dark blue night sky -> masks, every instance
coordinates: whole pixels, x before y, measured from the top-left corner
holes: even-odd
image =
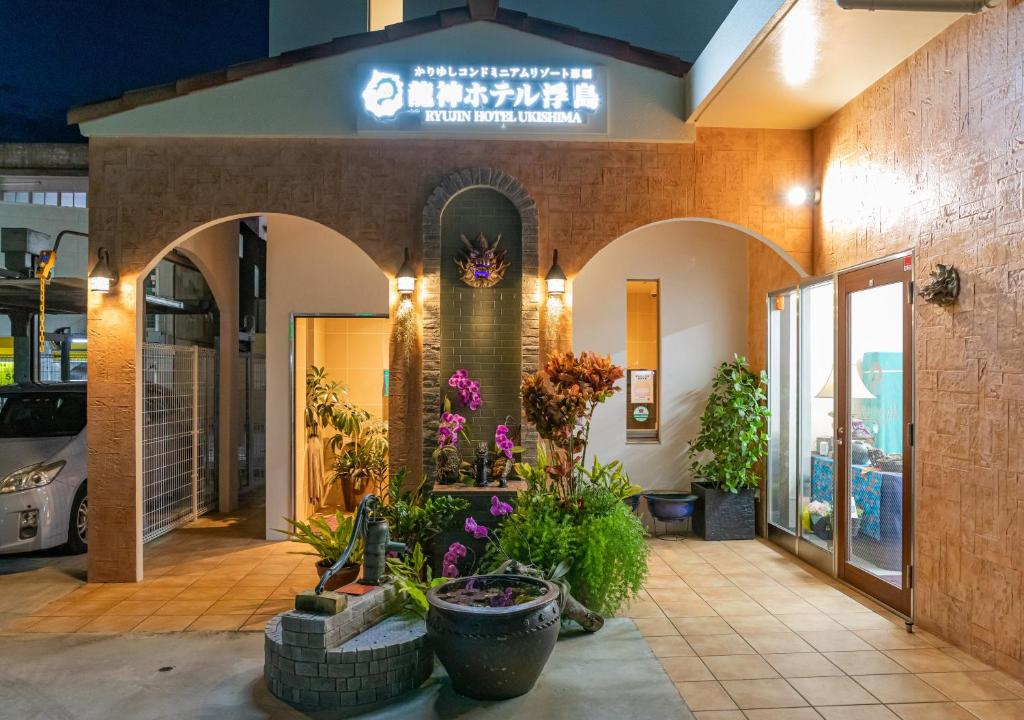
[[[120,95],[127,90],[174,81],[183,77],[266,56],[268,44],[268,0],[0,0],[0,142],[84,142],[76,127],[67,126],[65,116],[69,107]]]

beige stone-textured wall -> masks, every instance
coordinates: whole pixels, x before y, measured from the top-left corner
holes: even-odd
[[[816,218],[814,269],[819,273],[913,248],[919,285],[939,261],[958,267],[963,287],[959,302],[949,310],[917,301],[915,310],[917,402],[915,603],[919,623],[1016,677],[1024,677],[1024,261],[1021,126],[1024,108],[1021,68],[1024,61],[1024,2],[1012,0],[994,9],[961,19],[814,131],[814,165],[823,196]]]
[[[221,217],[281,212],[315,221],[356,242],[389,276],[394,274],[402,260],[402,248],[409,245],[415,264],[422,263],[422,216],[429,194],[451,173],[468,168],[497,168],[520,182],[537,206],[541,275],[554,247],[559,248],[561,265],[571,277],[602,247],[630,230],[658,220],[698,216],[734,222],[771,240],[809,267],[811,210],[785,208],[783,194],[789,184],[809,182],[811,167],[810,132],[699,129],[695,144],[402,140],[134,138],[94,139],[90,144],[90,250],[107,246],[121,275],[121,293],[90,300],[90,430],[99,439],[90,448],[90,501],[96,522],[90,540],[90,579],[131,580],[141,576],[141,546],[137,538],[138,485],[135,481],[134,418],[137,405],[134,290],[139,272],[179,237]],[[413,307],[394,307],[396,341],[392,351],[392,453],[416,478],[423,450],[421,433],[400,430],[422,418],[422,344],[423,298],[418,296]],[[758,245],[750,251],[754,296],[766,277],[792,284],[797,274],[777,254]],[[570,316],[548,324],[542,312],[541,333],[547,347],[564,347],[569,343]],[[764,336],[764,312],[750,316],[751,337]]]

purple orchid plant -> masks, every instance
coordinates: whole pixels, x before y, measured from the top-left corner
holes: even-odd
[[[462,405],[472,411],[478,410],[483,405],[483,399],[480,390],[480,386],[479,382],[471,379],[466,369],[457,369],[450,377],[448,381],[448,385],[453,388],[457,389],[460,401]]]
[[[444,556],[442,566],[442,576],[450,578],[459,578],[458,564],[460,559],[466,557],[468,553],[468,548],[460,542],[453,542]],[[491,543],[495,543],[489,527],[479,524],[473,517],[467,517],[464,524],[464,530],[476,540],[488,539]],[[489,512],[494,518],[502,518],[514,511],[512,505],[501,500],[496,496],[492,496]]]

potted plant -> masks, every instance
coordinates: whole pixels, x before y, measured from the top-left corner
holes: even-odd
[[[388,458],[389,444],[386,426],[363,410],[354,407],[341,410],[335,417],[340,432],[331,437],[328,444],[334,454],[332,479],[341,486],[343,504],[346,511],[353,512],[361,496],[370,488],[380,489],[388,475]]]
[[[313,551],[298,553],[317,556],[321,559],[316,563],[317,577],[322,577],[338,560],[348,545],[354,529],[354,518],[338,511],[328,520],[313,516],[307,523],[291,518],[284,518],[292,529],[280,531],[292,540],[309,546]],[[358,578],[364,551],[363,539],[358,538],[347,562],[327,583],[325,590],[335,590],[354,581]]]
[[[736,355],[732,362],[722,362],[714,376],[711,393],[702,416],[700,432],[688,449],[693,475],[701,480],[692,482],[692,492],[699,497],[693,516],[693,528],[696,534],[707,540],[752,539],[755,535],[755,495],[760,482],[755,467],[767,452],[767,418],[769,414],[765,389],[767,379],[765,373],[756,374],[750,370],[744,357]]]

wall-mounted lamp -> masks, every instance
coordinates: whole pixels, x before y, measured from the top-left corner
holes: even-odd
[[[556,248],[553,253],[553,262],[545,278],[546,282],[547,294],[550,296],[559,296],[565,294],[566,282],[566,277],[558,262],[558,251]]]
[[[804,186],[792,186],[786,193],[786,202],[790,205],[796,206],[808,204],[811,200],[815,204],[819,203],[821,198],[821,191],[817,189],[811,190]]]
[[[98,261],[89,275],[89,287],[90,291],[101,293],[109,293],[112,285],[117,282],[117,274],[110,268],[109,253],[105,248],[101,247],[97,250]]]
[[[408,248],[404,248],[404,259],[396,278],[397,290],[404,298],[409,296],[415,291],[416,276],[410,262],[409,253]]]

